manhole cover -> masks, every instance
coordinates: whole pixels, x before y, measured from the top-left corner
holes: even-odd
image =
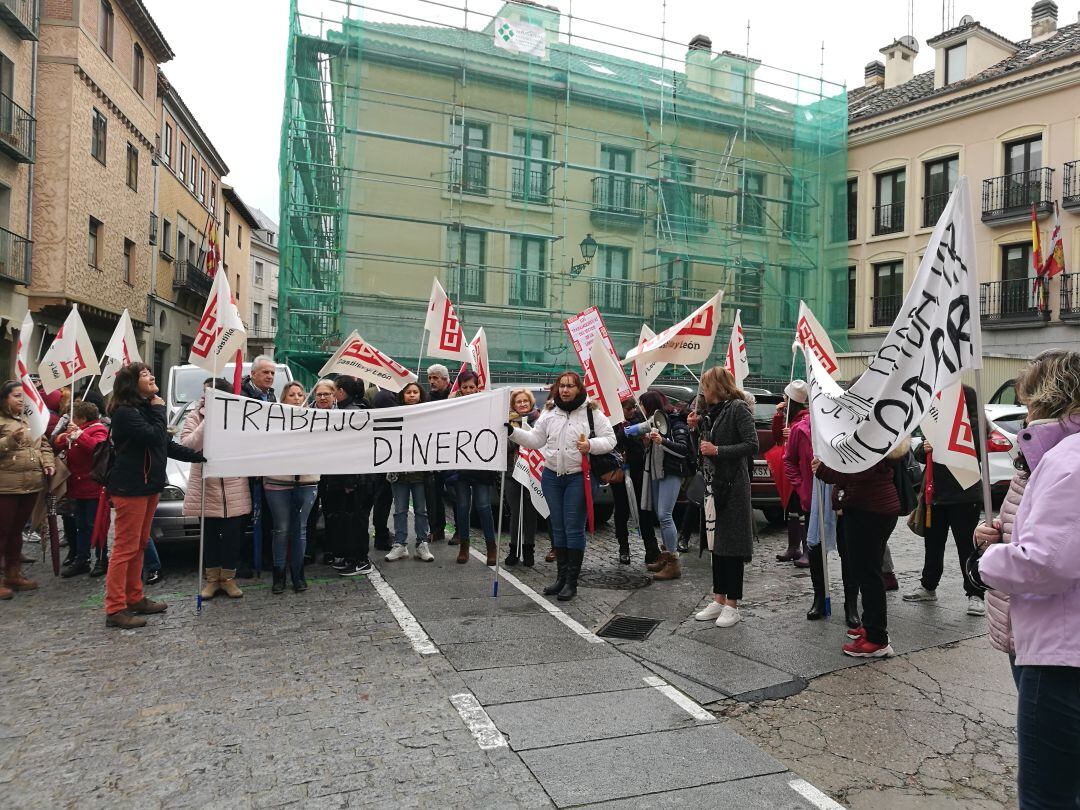
[[[645,617],[637,617],[621,615],[616,615],[603,625],[597,633],[598,636],[631,640],[645,640],[662,621]]]
[[[635,573],[613,570],[583,572],[579,577],[579,584],[586,587],[617,590],[633,590],[649,585],[652,581],[651,577]]]

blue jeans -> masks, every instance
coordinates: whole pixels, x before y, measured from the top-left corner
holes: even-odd
[[[586,506],[583,477],[582,473],[560,476],[546,467],[542,471],[541,486],[550,511],[549,523],[553,546],[584,550],[586,543],[585,529],[586,519]]]
[[[469,537],[471,506],[475,506],[480,520],[483,533],[486,541],[495,542],[495,531],[492,510],[492,501],[491,488],[489,484],[463,480],[459,477],[455,484],[455,521],[459,538],[463,541],[467,541]]]
[[[161,570],[161,562],[153,539],[149,538],[144,552],[143,563],[143,573],[147,575]]]
[[[681,478],[673,475],[666,475],[661,479],[651,481],[651,493],[654,511],[659,520],[664,548],[671,553],[676,550],[677,536],[678,532],[673,517],[673,512],[681,486]]]
[[[308,517],[317,494],[317,487],[313,485],[304,485],[285,489],[266,489],[265,494],[272,513],[273,525],[272,550],[273,554],[273,564],[276,569],[285,569],[286,551],[292,538],[290,558],[291,568],[294,576],[302,570],[306,548],[306,538]]]
[[[407,529],[410,495],[413,502],[416,543],[426,542],[429,535],[429,529],[427,515],[426,481],[410,482],[396,482],[391,483],[394,507],[394,524],[395,536],[394,543],[403,546],[407,545]]]
[[[1072,808],[1080,806],[1080,713],[1080,668],[1059,666],[1029,666],[1019,666],[1019,693],[1017,713],[1017,726],[1019,771],[1018,778],[1019,805],[1022,810],[1048,810],[1052,808]]]
[[[91,539],[97,512],[98,498],[91,499],[72,499],[76,531],[75,535],[76,543],[76,559],[85,562],[89,561],[91,549]]]

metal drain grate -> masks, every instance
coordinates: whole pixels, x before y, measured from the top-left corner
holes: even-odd
[[[617,638],[631,640],[645,640],[657,626],[661,625],[661,620],[644,617],[637,617],[621,615],[616,615],[603,625],[597,633],[599,637]]]

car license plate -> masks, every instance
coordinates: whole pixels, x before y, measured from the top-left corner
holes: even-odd
[[[753,478],[757,479],[770,477],[770,469],[766,466],[755,466],[753,470]]]

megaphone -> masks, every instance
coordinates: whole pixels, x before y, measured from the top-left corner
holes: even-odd
[[[670,429],[669,421],[665,412],[661,410],[656,410],[653,415],[642,422],[627,426],[624,430],[626,436],[630,438],[634,438],[646,435],[655,429],[664,439],[668,436]]]

